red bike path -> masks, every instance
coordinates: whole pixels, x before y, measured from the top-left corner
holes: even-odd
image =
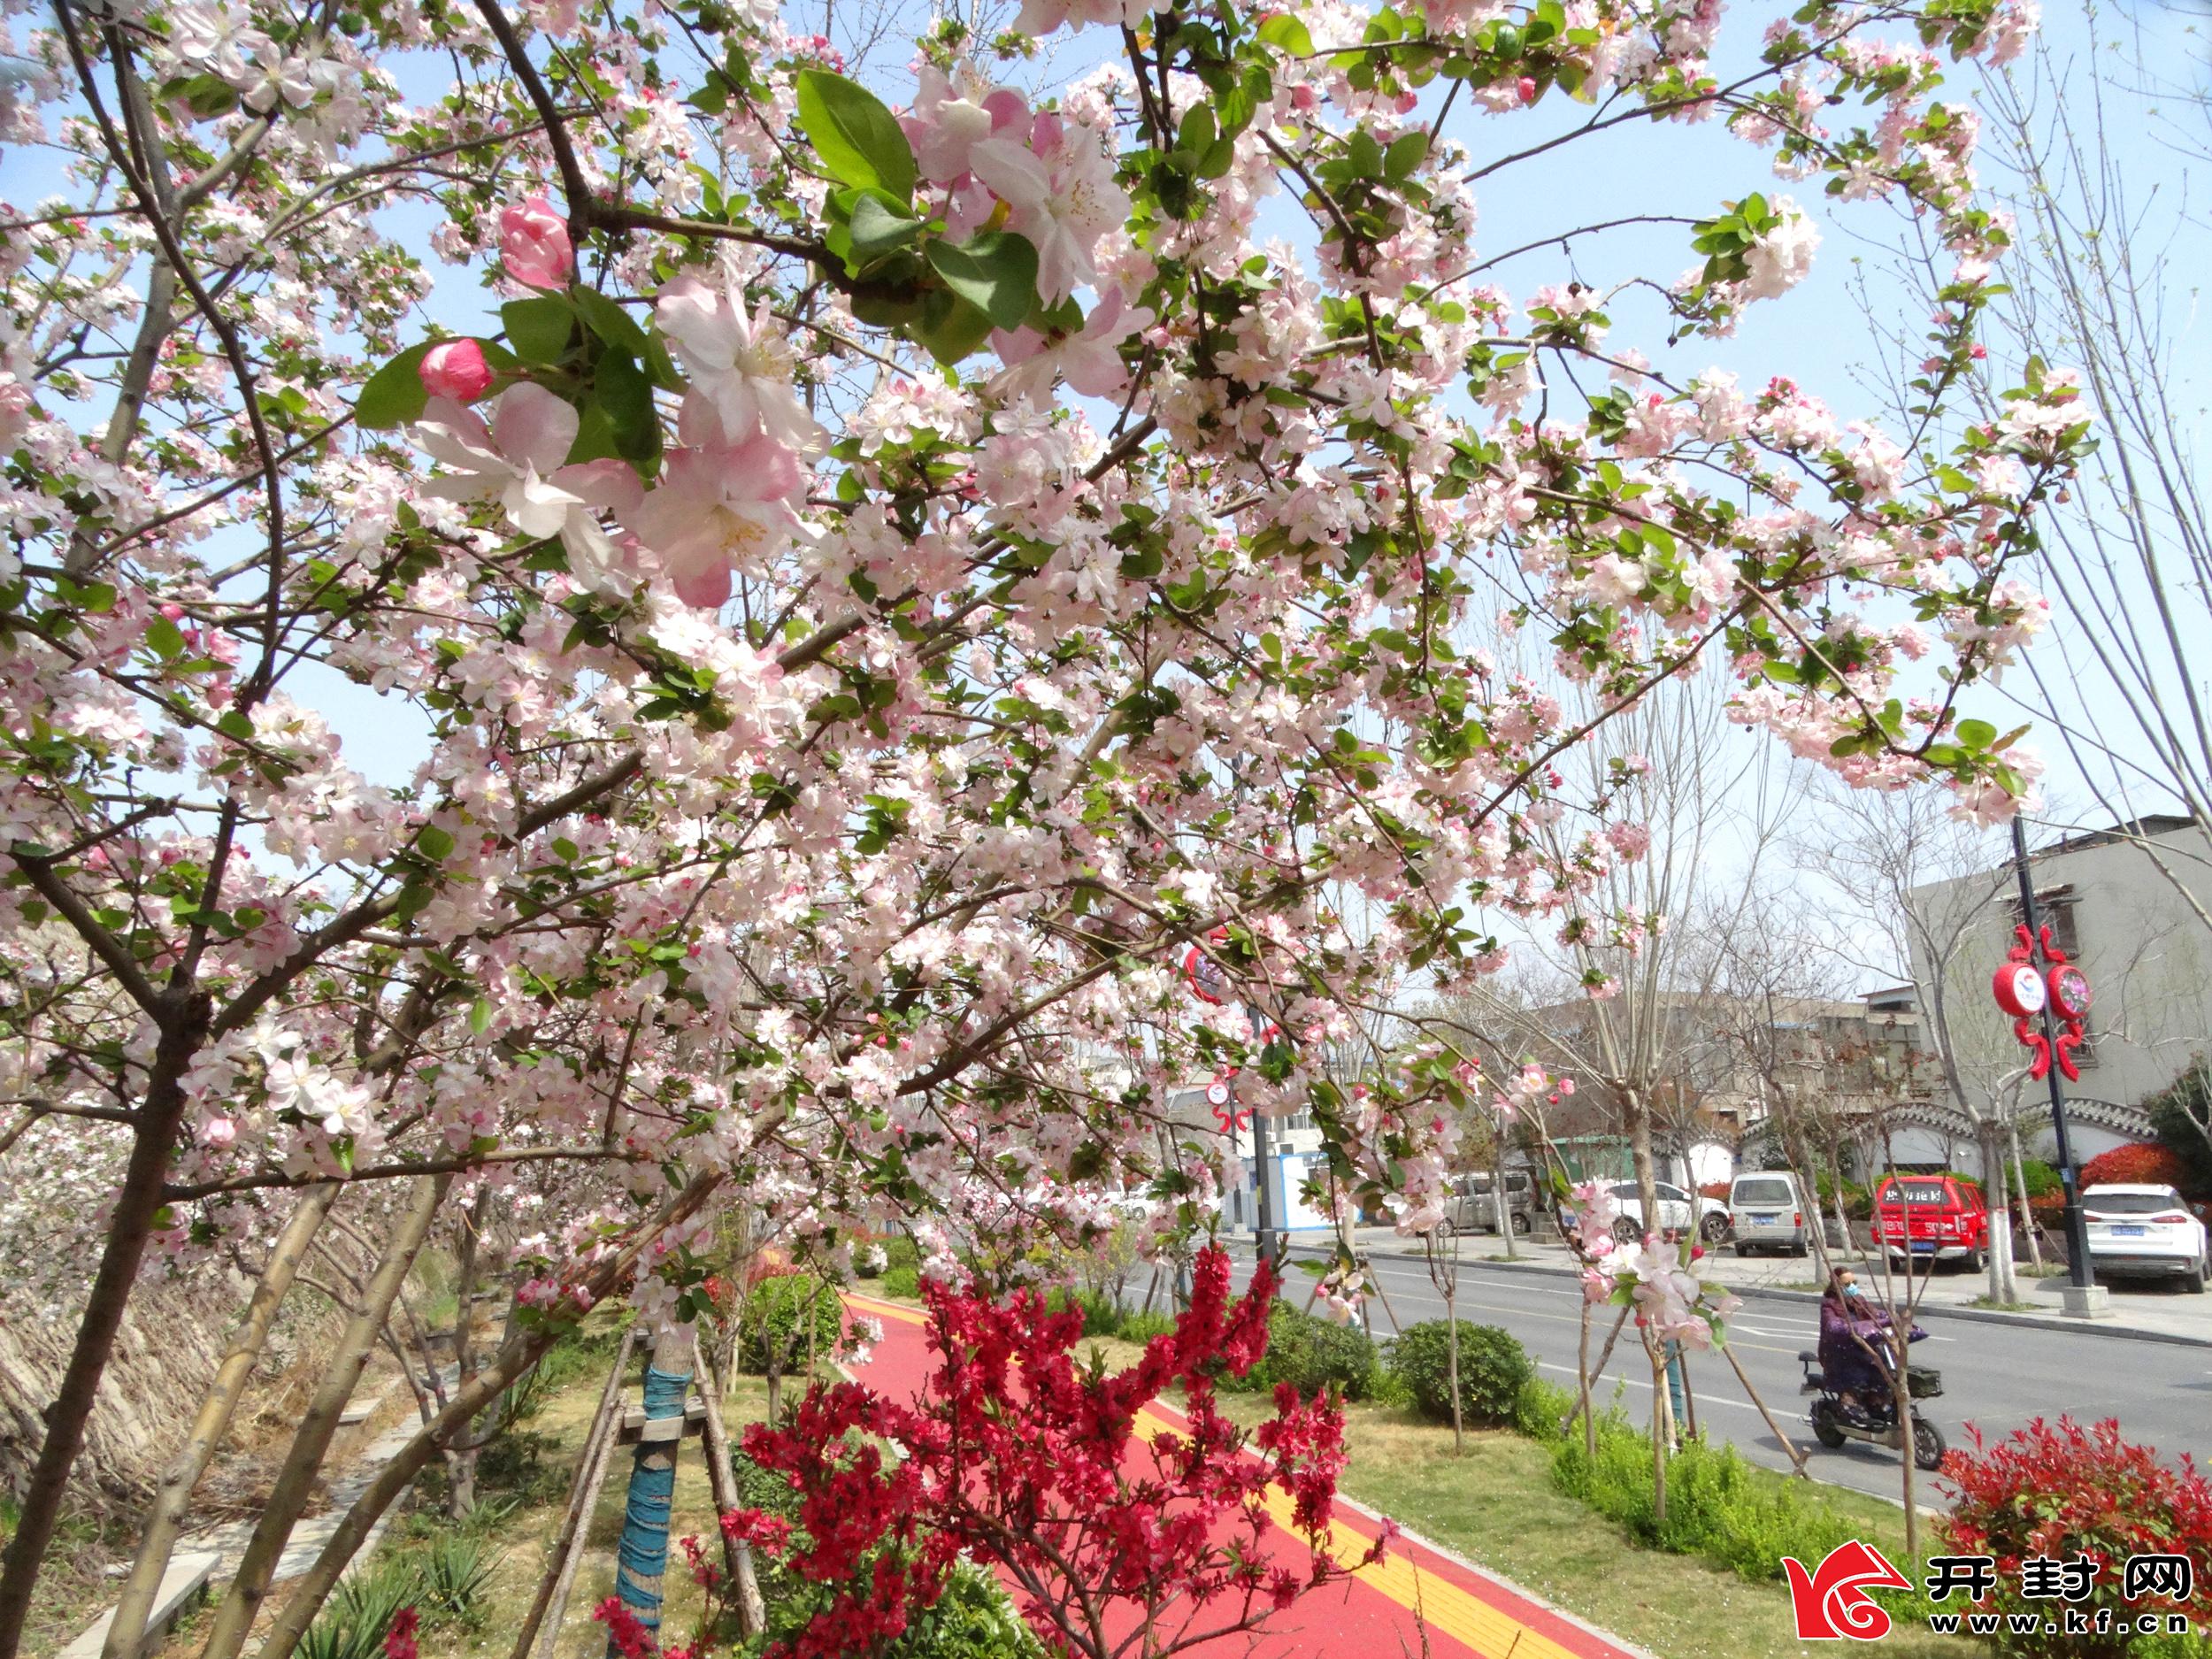
[[[1443,1659],[1650,1659],[1645,1652],[1608,1637],[1466,1563],[1401,1531],[1384,1559],[1360,1569],[1339,1586],[1309,1594],[1257,1635],[1242,1634],[1186,1650],[1204,1659],[1333,1659],[1339,1655]],[[924,1316],[909,1306],[848,1294],[849,1310],[881,1322],[885,1338],[855,1374],[884,1393],[911,1396],[920,1389],[931,1368]],[[1332,1538],[1333,1552],[1340,1560],[1363,1557],[1378,1532],[1375,1518],[1340,1500]],[[1146,1437],[1182,1424],[1171,1408],[1156,1404],[1141,1416],[1139,1429]],[[1286,1530],[1277,1533],[1286,1563],[1302,1573],[1308,1561],[1303,1542]],[[1279,1529],[1290,1521],[1290,1500],[1271,1488],[1268,1507]]]

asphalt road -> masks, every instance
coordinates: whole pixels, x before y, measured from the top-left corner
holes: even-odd
[[[2104,1334],[2017,1328],[1924,1310],[1919,1322],[1931,1334],[1914,1348],[1915,1360],[1942,1371],[1946,1393],[1923,1408],[1952,1444],[1964,1444],[1970,1422],[1993,1439],[2037,1417],[2118,1418],[2124,1435],[2173,1461],[2187,1452],[2201,1464],[2212,1460],[2212,1349]],[[1798,1352],[1816,1346],[1816,1305],[1753,1294],[1731,1323],[1730,1346],[1775,1418],[1809,1455],[1809,1471],[1818,1479],[1893,1499],[1900,1495],[1899,1454],[1854,1441],[1834,1451],[1818,1446],[1806,1424]],[[1523,1342],[1547,1378],[1572,1389],[1579,1329],[1578,1286],[1571,1277],[1462,1262],[1456,1302],[1461,1319],[1504,1326]],[[1765,1465],[1787,1470],[1790,1461],[1721,1356],[1695,1354],[1689,1363],[1700,1428]],[[1376,1255],[1370,1258],[1392,1310],[1405,1325],[1443,1317],[1444,1304],[1421,1260]],[[1594,1393],[1601,1406],[1624,1383],[1621,1403],[1633,1419],[1648,1422],[1651,1386],[1647,1361],[1626,1331]],[[1617,1310],[1594,1310],[1593,1362]],[[1285,1297],[1302,1304],[1311,1282],[1294,1270]],[[1926,1505],[1940,1502],[1925,1476],[1916,1478],[1916,1497]],[[1379,1339],[1394,1328],[1379,1302],[1371,1310]],[[1239,1283],[1248,1271],[1248,1253],[1239,1266]]]

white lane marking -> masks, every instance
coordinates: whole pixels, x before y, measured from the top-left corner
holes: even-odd
[[[1607,1379],[1600,1379],[1592,1390],[1594,1402],[1600,1402],[1600,1395],[1617,1383],[1649,1391],[1654,1386],[1650,1380],[1630,1375],[1624,1375]],[[1727,1406],[1756,1413],[1758,1409],[1747,1402],[1710,1395],[1701,1391],[1692,1390],[1693,1397],[1700,1402]],[[1539,1367],[1571,1376],[1578,1375],[1575,1368],[1539,1361]]]

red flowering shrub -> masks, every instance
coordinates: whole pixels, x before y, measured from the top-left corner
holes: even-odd
[[[1265,1350],[1274,1275],[1263,1268],[1245,1296],[1231,1304],[1227,1256],[1210,1248],[1197,1259],[1191,1309],[1127,1371],[1110,1375],[1079,1366],[1071,1355],[1084,1325],[1080,1309],[1052,1312],[1041,1294],[1021,1292],[1004,1303],[932,1284],[924,1286],[938,1363],[918,1404],[896,1403],[855,1382],[813,1388],[784,1429],[749,1428],[744,1448],[758,1464],[788,1475],[800,1496],[800,1542],[787,1564],[833,1594],[802,1632],[775,1651],[789,1659],[825,1659],[872,1651],[936,1601],[960,1553],[997,1567],[1048,1650],[1104,1659],[1131,1652],[1164,1652],[1256,1629],[1302,1593],[1345,1573],[1325,1547],[1343,1453],[1341,1412],[1324,1396],[1307,1402],[1287,1383],[1276,1390],[1277,1416],[1248,1435],[1216,1411],[1213,1377],[1247,1372]],[[1187,1432],[1159,1431],[1148,1449],[1136,1444],[1140,1413],[1173,1384],[1184,1387]],[[1263,1504],[1270,1487],[1286,1494],[1305,1558],[1285,1562]],[[758,1511],[739,1511],[724,1522],[770,1549],[780,1541]]]
[[[419,1659],[418,1634],[419,1627],[419,1614],[416,1607],[410,1605],[399,1609],[387,1629],[383,1641],[384,1652],[388,1659]]]
[[[1952,1551],[1997,1558],[1998,1589],[1982,1609],[2003,1613],[2044,1611],[2060,1603],[2023,1598],[2021,1567],[2029,1558],[2086,1556],[2101,1564],[2086,1601],[2062,1604],[2085,1611],[2093,1632],[2005,1637],[2008,1652],[2117,1656],[2138,1649],[2135,1621],[2143,1615],[2187,1614],[2200,1630],[2212,1624],[2212,1487],[2185,1455],[2177,1470],[2160,1462],[2152,1449],[2124,1441],[2116,1421],[2107,1419],[2088,1430],[2062,1416],[2055,1425],[2039,1419],[1992,1448],[1970,1428],[1973,1450],[1954,1449],[1945,1462],[1943,1475],[1957,1490],[1955,1504],[1940,1526]],[[2150,1595],[2124,1600],[2125,1565],[2131,1555],[2185,1555],[2193,1564],[2193,1588],[2186,1602]],[[2094,1634],[2099,1609],[2110,1609],[2109,1632]]]
[[[2119,1145],[2089,1160],[2080,1168],[2079,1179],[2082,1187],[2103,1184],[2163,1184],[2183,1190],[2190,1184],[2190,1170],[2178,1153],[2170,1147],[2157,1143]]]
[[[1698,1190],[1702,1196],[1719,1202],[1727,1202],[1732,1194],[1732,1182],[1724,1179],[1702,1184]]]

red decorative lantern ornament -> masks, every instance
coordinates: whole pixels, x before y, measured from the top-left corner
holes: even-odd
[[[2019,958],[2016,953],[1996,969],[1993,981],[1993,994],[2001,1010],[2016,1018],[2027,1018],[2040,1013],[2047,1002],[2047,982],[2031,961]]]
[[[2085,1019],[2093,1002],[2093,991],[2085,973],[2053,943],[2048,926],[2042,926],[2039,942],[2024,925],[2015,926],[2016,942],[1993,978],[1993,995],[2001,1010],[2013,1017],[2016,1039],[2031,1052],[2030,1076],[2038,1081],[2047,1077],[2055,1063],[2068,1080],[2078,1080],[2079,1071],[2073,1052],[2086,1043]],[[2032,1025],[2048,1006],[2058,1027],[2055,1041]],[[2046,965],[2039,969],[2036,961],[2038,942]]]

